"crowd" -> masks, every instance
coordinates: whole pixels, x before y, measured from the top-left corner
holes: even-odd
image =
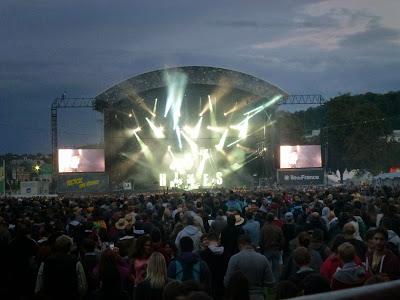
[[[182,300],[209,299],[284,299],[400,279],[400,189],[388,188],[353,187],[311,188],[302,189],[224,190],[208,192],[163,193],[95,196],[88,195],[59,197],[0,198],[0,298],[5,299],[129,299],[133,300],[148,299]]]

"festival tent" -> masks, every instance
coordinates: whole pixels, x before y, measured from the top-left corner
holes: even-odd
[[[383,173],[373,177],[376,186],[385,186],[383,185],[390,186],[400,186],[400,172],[399,172],[395,171],[397,172]]]

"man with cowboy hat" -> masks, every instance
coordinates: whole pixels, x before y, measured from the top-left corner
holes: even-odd
[[[115,224],[116,230],[114,233],[112,237],[112,241],[115,243],[121,238],[126,235],[125,233],[125,229],[128,224],[125,218],[120,218]]]

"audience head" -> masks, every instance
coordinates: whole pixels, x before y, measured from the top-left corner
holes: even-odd
[[[193,240],[189,237],[187,236],[185,236],[180,239],[180,247],[182,252],[193,252],[194,248]]]

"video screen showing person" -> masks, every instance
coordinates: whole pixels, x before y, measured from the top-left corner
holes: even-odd
[[[104,149],[59,149],[58,152],[59,169],[59,173],[87,172],[105,172],[105,168]]]
[[[322,167],[321,150],[321,145],[297,145],[295,146],[280,146],[280,168],[318,168]]]

